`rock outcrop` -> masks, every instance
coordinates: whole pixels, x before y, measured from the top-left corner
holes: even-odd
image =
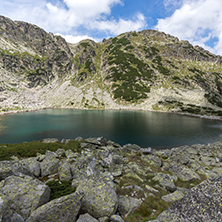
[[[59,143],[60,147],[56,152],[48,151],[43,155],[37,153],[35,157],[23,158],[14,156],[12,161],[0,161],[0,221],[17,221],[21,222],[54,221],[68,222],[75,221],[123,221],[126,217],[128,221],[156,219],[155,222],[176,221],[220,221],[221,216],[222,158],[221,160],[222,143],[186,146],[171,149],[157,150],[150,148],[142,148],[136,145],[127,144],[122,147],[114,142],[108,141],[104,138],[76,138],[82,148],[78,151],[66,149],[69,144],[71,149],[74,140],[63,140],[61,144],[56,140],[47,139],[50,147]],[[46,165],[53,169],[49,171]]]
[[[221,192],[222,188],[222,176],[218,177],[212,178],[203,182],[199,185],[191,189],[191,191],[186,194],[183,198],[175,203],[167,210],[162,213],[155,222],[164,222],[169,221],[174,222],[178,221],[182,222],[193,221],[201,221],[205,222],[214,221],[221,221],[222,215],[222,205],[221,207],[222,196]]]

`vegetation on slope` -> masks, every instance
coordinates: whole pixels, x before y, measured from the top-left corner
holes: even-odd
[[[75,45],[71,44],[68,45],[62,37],[52,35],[37,27],[27,23],[21,22],[15,22],[1,16],[0,21],[0,38],[4,39],[0,46],[0,62],[3,69],[13,74],[18,76],[20,80],[28,84],[28,88],[44,87],[56,79],[60,85],[65,81],[71,80],[71,85],[82,89],[82,99],[81,106],[87,108],[104,108],[106,103],[98,93],[103,94],[109,94],[113,100],[112,102],[117,104],[126,106],[132,104],[136,107],[143,108],[142,104],[150,101],[152,109],[168,111],[185,112],[199,114],[215,114],[219,115],[222,107],[222,58],[211,53],[198,46],[192,46],[188,41],[180,41],[175,37],[153,30],[145,30],[141,32],[133,32],[125,33],[113,38],[97,43],[91,40],[85,40]],[[67,103],[67,105],[75,106],[74,98]],[[90,98],[86,98],[88,93],[94,94]],[[197,91],[201,92],[196,99],[197,93],[190,94]],[[7,91],[7,86],[1,88]],[[196,106],[196,108],[190,106],[190,104]],[[204,107],[201,110],[197,107]]]
[[[81,152],[80,145],[81,144],[77,141],[73,140],[66,144],[59,143],[43,143],[40,141],[35,141],[27,143],[13,144],[0,144],[0,161],[5,160],[10,160],[12,156],[15,156],[21,158],[31,157],[35,156],[39,153],[40,154],[44,154],[47,150],[56,152],[55,151],[59,149],[70,150],[71,150],[75,152]]]

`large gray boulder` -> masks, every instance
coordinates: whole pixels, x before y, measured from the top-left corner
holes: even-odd
[[[40,164],[41,170],[41,175],[42,177],[50,175],[56,173],[58,170],[59,164],[58,155],[56,153],[49,151],[47,151],[46,154],[45,158],[43,160]]]
[[[41,172],[40,167],[40,162],[37,161],[37,157],[32,157],[24,159],[21,162],[21,163],[26,165],[29,169],[32,174],[37,177],[39,177]]]
[[[60,166],[58,170],[59,172],[59,179],[62,181],[66,180],[65,181],[72,179],[71,169],[69,163],[66,162],[64,163]]]
[[[221,221],[222,215],[222,177],[215,177],[217,178],[212,178],[205,181],[193,188],[180,200],[176,202],[167,210],[160,214],[156,222],[164,222],[168,221],[175,222],[191,222],[195,221],[208,222],[217,222]]]
[[[7,197],[0,192],[0,221],[2,221],[2,219],[7,210],[8,206],[8,202]]]
[[[117,195],[110,183],[110,181],[104,180],[106,179],[95,177],[97,178],[91,179],[92,178],[81,181],[77,189],[78,192],[83,192],[84,194],[82,205],[82,210],[96,218],[104,217],[106,216],[108,217],[115,213],[118,205],[118,200]]]
[[[189,168],[183,165],[175,164],[173,164],[169,169],[169,171],[175,175],[183,181],[186,182],[191,182],[197,180],[201,180],[200,176],[192,170]]]
[[[154,181],[158,181],[160,184],[162,186],[168,190],[168,191],[173,192],[176,190],[176,187],[174,183],[174,178],[168,174],[160,173],[158,173],[153,179]]]
[[[143,202],[139,199],[131,197],[127,197],[127,196],[120,195],[119,198],[118,212],[119,212],[122,217],[125,217],[129,215],[129,214],[134,212],[142,203]]]
[[[33,176],[29,168],[25,165],[21,163],[12,161],[1,161],[0,164],[0,181],[8,177],[9,176],[15,175],[18,176],[25,176],[23,175]]]
[[[81,192],[76,192],[69,195],[62,197],[53,200],[40,207],[33,212],[32,213],[28,219],[27,222],[47,222],[51,221],[56,222],[71,222],[75,221],[81,207],[81,201],[83,196]]]
[[[14,176],[10,176],[5,179],[2,187],[1,188],[1,192],[7,200],[7,204],[8,208],[16,212],[20,215],[25,219],[30,215],[30,213],[40,206],[44,204],[49,201],[50,195],[50,188],[48,187],[42,182],[36,179],[30,178],[32,177],[27,177],[23,178]]]
[[[25,221],[23,217],[16,212],[8,208],[7,209],[2,216],[2,219],[0,216],[0,221],[5,222],[23,222]]]

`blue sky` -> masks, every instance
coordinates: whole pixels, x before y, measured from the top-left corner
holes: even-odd
[[[199,45],[216,54],[222,55],[222,0],[37,0],[0,0],[0,14],[15,20],[20,20],[32,23],[37,25],[49,32],[62,35],[68,42],[75,43],[83,39],[90,38],[96,41],[100,41],[105,38],[109,38],[128,31],[151,29],[159,30],[177,37],[181,40],[187,40],[194,45]]]

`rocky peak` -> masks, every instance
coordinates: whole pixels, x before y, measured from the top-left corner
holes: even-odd
[[[0,47],[3,44],[1,51],[1,55],[4,68],[9,71],[19,75],[24,74],[24,80],[28,80],[29,87],[34,87],[40,85],[45,85],[57,76],[63,76],[71,71],[72,63],[72,58],[73,56],[67,43],[61,36],[55,36],[51,33],[48,33],[42,29],[34,25],[25,22],[19,21],[13,21],[2,16],[0,18],[0,33],[5,41],[0,43]],[[7,42],[7,47],[4,47],[4,43]]]

